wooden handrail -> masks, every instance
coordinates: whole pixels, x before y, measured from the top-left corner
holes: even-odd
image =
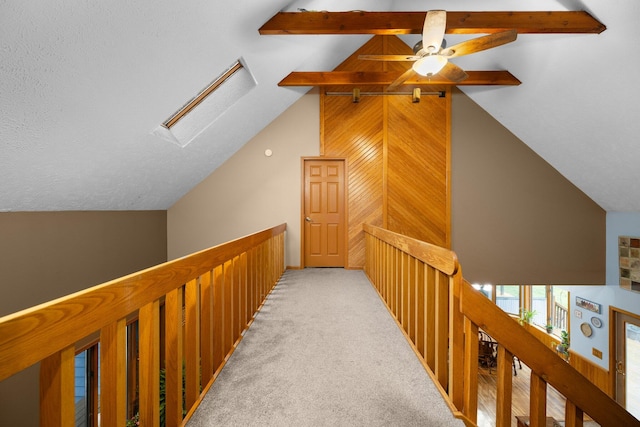
[[[496,426],[510,426],[512,422],[511,405],[512,380],[511,365],[514,355],[531,368],[530,426],[545,426],[547,383],[567,398],[565,425],[571,427],[582,425],[583,414],[587,414],[602,426],[640,426],[640,422],[560,357],[464,280],[455,253],[378,227],[365,225],[366,247],[365,272],[405,334],[409,342],[456,415],[469,426],[476,425],[478,402],[478,332],[480,328],[497,340],[497,379]]]
[[[284,235],[286,224],[277,226],[37,306],[0,318],[0,381],[5,379],[36,363],[41,361],[41,425],[68,425],[73,419],[73,398],[68,396],[69,390],[73,391],[73,357],[76,343],[99,331],[101,346],[101,422],[102,426],[121,425],[126,415],[126,318],[137,314],[140,331],[140,417],[142,425],[157,426],[159,401],[160,303],[164,301],[166,356],[167,426],[179,425],[182,421],[182,369],[185,363],[188,407],[191,411],[214,376],[219,371],[252,320],[253,316],[284,271]],[[187,321],[183,327],[183,315]]]

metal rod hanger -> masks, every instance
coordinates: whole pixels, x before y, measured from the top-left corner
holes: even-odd
[[[362,97],[363,95],[370,96],[398,95],[412,96],[414,92],[361,92],[359,93]],[[354,92],[325,92],[325,95],[330,96],[352,96]],[[420,95],[430,95],[434,96],[445,97],[445,91],[438,91],[436,92],[421,92]]]

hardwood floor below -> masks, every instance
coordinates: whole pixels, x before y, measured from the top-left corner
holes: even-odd
[[[496,372],[495,368],[490,370],[483,367],[479,369],[478,378],[478,427],[491,427],[495,426],[496,413]],[[517,427],[516,416],[529,416],[530,370],[523,362],[521,370],[516,361],[516,370],[517,374],[513,378],[512,411],[512,427]],[[548,385],[547,398],[547,416],[552,417],[563,425],[565,406],[566,399],[552,387]],[[585,426],[596,426],[596,423],[586,421],[587,417],[585,415]]]

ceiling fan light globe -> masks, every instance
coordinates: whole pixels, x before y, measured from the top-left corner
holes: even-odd
[[[413,70],[417,73],[423,76],[431,76],[436,74],[446,65],[447,61],[445,57],[438,55],[430,55],[419,59],[412,66]]]

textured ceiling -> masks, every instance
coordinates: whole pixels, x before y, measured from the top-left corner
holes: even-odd
[[[607,211],[640,211],[640,102],[640,86],[633,77],[640,65],[640,54],[634,46],[640,35],[640,1],[620,0],[614,4],[593,0],[584,2],[532,0],[474,1],[319,1],[242,0],[177,2],[165,0],[90,2],[57,0],[38,2],[7,0],[0,2],[0,211],[167,209],[308,90],[277,87],[277,83],[291,71],[329,71],[367,40],[368,36],[259,36],[257,29],[280,10],[382,10],[415,11],[434,9],[463,10],[587,10],[608,27],[601,35],[522,35],[510,45],[454,60],[458,65],[471,70],[507,69],[524,83],[517,87],[464,87],[466,93]],[[162,122],[240,57],[257,80],[257,86],[230,106],[228,110],[184,148],[152,134]],[[450,45],[465,37],[446,36]],[[405,36],[409,45],[416,41],[415,36]]]

